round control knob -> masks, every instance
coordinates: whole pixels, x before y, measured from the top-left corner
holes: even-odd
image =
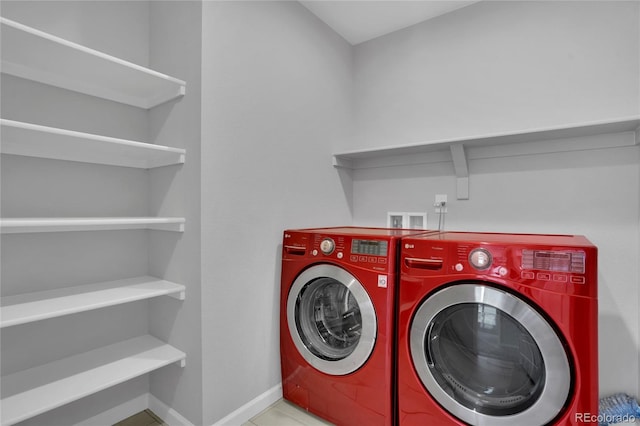
[[[320,249],[324,255],[329,255],[333,252],[335,248],[335,244],[333,240],[329,238],[326,238],[321,241],[320,245]]]
[[[344,258],[343,257],[343,253],[342,252],[338,252],[337,254],[337,258],[340,259]]]
[[[503,277],[505,277],[508,273],[508,269],[505,267],[500,267],[498,271],[499,275]]]
[[[476,269],[480,270],[484,270],[490,267],[492,262],[492,257],[490,253],[486,249],[478,248],[480,249],[475,249],[470,253],[469,257],[469,261],[472,266]]]
[[[459,272],[463,271],[464,267],[462,263],[457,263],[454,268],[455,268],[456,271]]]
[[[318,252],[315,248],[312,252],[313,257],[314,256],[317,256],[318,254]]]

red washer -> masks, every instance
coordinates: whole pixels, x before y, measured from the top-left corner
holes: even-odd
[[[400,261],[398,330],[398,418],[400,426],[425,425],[570,425],[583,424],[582,419],[598,414],[597,277],[597,249],[585,237],[556,235],[526,235],[446,232],[435,235],[408,237],[403,240]]]
[[[285,231],[283,243],[280,332],[282,380],[284,398],[313,413],[337,425],[394,425],[394,352],[396,285],[396,264],[401,238],[427,231],[345,227]]]

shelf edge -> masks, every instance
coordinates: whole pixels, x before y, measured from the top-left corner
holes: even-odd
[[[0,328],[9,327],[98,309],[163,296],[167,296],[184,301],[186,289],[184,285],[149,276],[141,276],[132,278],[81,285],[31,293],[21,294],[0,298],[2,305],[0,309]],[[84,298],[83,304],[60,304],[60,301],[65,299],[70,300],[74,298]],[[31,312],[27,315],[17,316],[13,311],[18,310],[26,305]],[[55,300],[58,305],[56,309],[35,308],[33,306],[51,304]],[[10,320],[5,319],[9,310]],[[119,291],[122,293],[113,295]]]

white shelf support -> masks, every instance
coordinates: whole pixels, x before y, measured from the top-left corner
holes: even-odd
[[[133,229],[145,229],[178,232],[184,232],[185,219],[180,217],[107,217],[103,218],[93,217],[85,218],[10,218],[0,219],[0,234],[19,233],[52,232],[87,231],[99,231]]]
[[[168,101],[184,96],[187,84],[181,80],[73,42],[5,18],[0,17],[0,28],[2,32],[2,72],[11,75],[101,98],[134,106],[145,109],[149,109]]]
[[[0,119],[0,128],[2,132],[2,140],[1,153],[32,157],[129,167],[147,169],[184,163],[186,151],[183,149],[74,131],[5,119]]]
[[[376,167],[389,167],[435,163],[449,161],[449,152],[452,145],[463,144],[465,149],[480,147],[490,148],[496,146],[512,147],[520,145],[524,147],[515,154],[505,154],[500,156],[519,155],[523,152],[540,153],[545,152],[549,153],[614,148],[640,144],[640,116],[628,116],[595,121],[499,133],[444,139],[428,140],[420,143],[355,150],[333,154],[333,167],[360,169]],[[625,141],[604,139],[588,143],[563,144],[561,148],[555,147],[557,140],[627,132],[636,133]],[[554,144],[547,144],[551,140]]]
[[[22,371],[3,376],[3,395],[0,401],[1,425],[6,426],[15,424],[100,391],[175,363],[184,368],[186,357],[185,353],[149,335],[145,335],[110,345]]]
[[[353,163],[354,162],[349,159],[340,157],[336,155],[333,155],[333,167],[337,168],[352,169],[353,167]]]
[[[7,327],[34,322],[117,305],[164,296],[172,297],[181,301],[185,299],[186,286],[149,276],[143,276],[114,281],[102,282],[43,291],[0,297],[0,327]]]
[[[176,293],[168,294],[166,295],[180,301],[184,301],[186,297],[186,291],[184,290],[181,291]]]
[[[458,143],[456,144],[451,144],[450,149],[457,181],[457,200],[469,200],[469,176],[468,165],[463,143]]]

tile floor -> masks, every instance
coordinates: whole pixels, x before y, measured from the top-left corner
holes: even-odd
[[[167,426],[159,417],[149,410],[145,410],[119,422],[112,426]]]
[[[262,412],[241,426],[329,426],[333,424],[303,410],[287,401],[281,399]]]
[[[281,399],[241,426],[330,426],[333,425],[311,414],[288,402]],[[166,424],[149,410],[145,410],[118,423],[112,426],[166,426]]]

